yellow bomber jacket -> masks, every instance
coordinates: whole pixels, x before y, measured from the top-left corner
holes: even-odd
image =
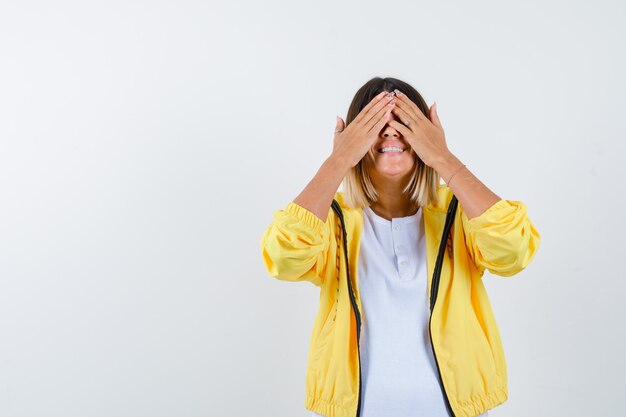
[[[539,246],[540,236],[528,216],[526,206],[523,202],[501,199],[477,217],[468,219],[462,207],[458,204],[440,271],[439,282],[429,324],[432,344],[448,408],[454,417],[473,417],[502,403],[508,399],[506,362],[499,331],[482,278],[485,270],[503,277],[513,276],[525,268],[533,258]],[[335,210],[330,210],[325,222],[304,207],[292,202],[274,213],[273,221],[263,233],[260,243],[263,261],[269,275],[283,281],[308,281],[320,288],[320,303],[311,334],[306,375],[305,408],[328,417],[359,417],[361,400],[361,369],[358,339],[362,306],[359,291],[357,265],[363,222],[362,208],[351,208],[345,202],[343,192],[339,191],[334,195],[344,216],[345,232]],[[428,294],[431,294],[432,278],[452,192],[447,185],[441,183],[438,187],[439,203],[422,207],[427,252]],[[349,272],[346,271],[344,233],[346,237]]]

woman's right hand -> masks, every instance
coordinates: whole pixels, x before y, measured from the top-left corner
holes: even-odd
[[[395,103],[395,96],[393,92],[389,93],[383,91],[373,98],[360,112],[350,124],[346,128],[344,121],[338,116],[335,132],[332,156],[336,157],[344,161],[351,168],[357,165],[359,161],[363,158],[378,139],[380,132],[384,127],[390,118],[391,111]]]

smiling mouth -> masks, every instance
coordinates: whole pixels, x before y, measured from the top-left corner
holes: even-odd
[[[406,149],[397,148],[392,150],[388,150],[384,152],[383,151],[384,148],[381,148],[377,150],[378,153],[383,154],[389,154],[387,153],[393,154],[397,154],[402,153],[406,151]]]

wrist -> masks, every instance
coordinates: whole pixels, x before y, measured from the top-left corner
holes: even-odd
[[[343,156],[333,153],[326,159],[325,163],[326,163],[341,171],[345,173],[347,173],[351,167],[349,163],[347,161]]]
[[[451,153],[449,151],[447,154],[443,155],[438,159],[436,164],[434,168],[447,184],[450,180],[452,175],[463,165],[463,162]]]

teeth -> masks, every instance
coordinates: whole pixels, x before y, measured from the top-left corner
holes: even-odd
[[[386,148],[382,148],[379,152],[383,153],[386,152],[390,151],[393,152],[402,152],[403,150],[402,148],[394,147],[384,147]]]

